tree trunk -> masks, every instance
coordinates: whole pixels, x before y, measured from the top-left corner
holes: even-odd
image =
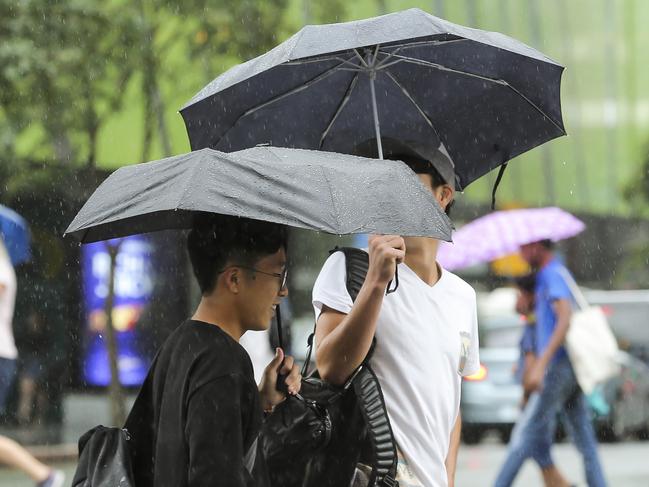
[[[165,107],[159,87],[158,78],[158,64],[155,53],[153,43],[156,30],[152,20],[148,14],[147,7],[144,0],[138,1],[142,23],[144,26],[144,33],[142,41],[143,84],[143,90],[149,100],[145,100],[148,110],[146,117],[155,115],[158,127],[158,133],[164,156],[167,157],[171,156],[172,152],[169,134],[164,117]]]
[[[126,412],[124,396],[119,378],[118,355],[118,348],[115,331],[113,324],[112,315],[115,295],[114,290],[116,267],[116,260],[119,250],[120,244],[112,245],[107,242],[107,246],[110,257],[110,267],[108,283],[108,294],[105,301],[106,325],[106,341],[110,366],[111,378],[109,389],[109,396],[111,415],[111,421],[113,426],[123,427],[126,419]]]

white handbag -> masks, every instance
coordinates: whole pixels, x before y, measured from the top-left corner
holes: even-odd
[[[591,393],[596,385],[618,374],[620,368],[617,358],[619,350],[617,341],[611,330],[605,315],[600,306],[591,306],[588,302],[575,281],[567,271],[561,269],[562,276],[569,288],[577,307],[573,312],[566,338],[566,348],[578,382],[583,391],[587,395]]]

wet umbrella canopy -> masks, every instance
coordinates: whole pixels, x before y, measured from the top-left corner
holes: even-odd
[[[112,174],[92,195],[65,232],[85,243],[117,237],[166,229],[191,228],[194,212],[210,212],[267,221],[335,234],[374,233],[424,236],[450,240],[452,225],[432,195],[405,164],[393,161],[382,161],[326,152],[268,147],[257,147],[233,153],[225,153],[207,149],[148,163],[124,167]]]
[[[268,53],[231,69],[207,85],[181,110],[193,149],[209,147],[224,151],[240,150],[262,142],[287,147],[307,148],[350,153],[367,140],[388,137],[436,148],[442,143],[455,164],[457,186],[461,188],[512,158],[564,133],[560,104],[560,82],[563,68],[539,52],[502,34],[467,28],[442,20],[416,8],[361,21],[306,27]]]

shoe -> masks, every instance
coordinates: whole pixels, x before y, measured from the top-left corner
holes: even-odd
[[[52,470],[49,475],[45,480],[41,482],[36,484],[36,487],[63,487],[65,480],[65,475],[63,471],[59,470]]]

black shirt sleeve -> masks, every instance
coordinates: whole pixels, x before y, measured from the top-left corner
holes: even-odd
[[[246,437],[250,424],[250,418],[256,413],[254,397],[257,391],[251,391],[247,380],[239,374],[233,373],[207,382],[194,391],[188,399],[185,427],[185,436],[189,450],[188,487],[210,486],[245,487],[255,485],[254,480],[244,464],[244,458],[250,447],[251,439]]]

